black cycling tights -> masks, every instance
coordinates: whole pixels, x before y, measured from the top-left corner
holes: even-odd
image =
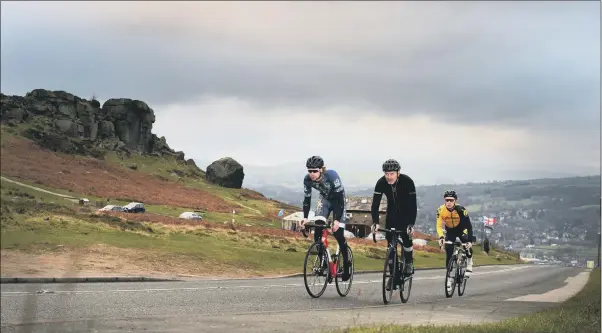
[[[343,257],[344,262],[343,260],[344,268],[345,272],[349,273],[349,261],[348,254],[347,245],[346,241],[344,237],[344,227],[340,227],[337,231],[333,233],[333,234],[337,241],[341,252]],[[317,242],[320,240],[321,234],[323,232],[315,232],[314,235],[314,241]],[[322,254],[320,250],[320,258]]]
[[[401,249],[397,249],[398,251],[402,251],[404,255],[406,264],[413,263],[413,239],[407,232],[403,232],[399,234],[403,242],[403,246]],[[386,233],[387,249],[393,241],[393,233]],[[392,261],[393,257],[390,258],[391,262],[389,268],[391,272],[393,269],[393,263]],[[402,254],[398,252],[398,256]],[[389,229],[389,227],[386,228]]]

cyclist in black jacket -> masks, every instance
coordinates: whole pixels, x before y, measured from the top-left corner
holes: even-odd
[[[403,248],[406,264],[406,274],[413,274],[414,270],[413,265],[413,245],[411,236],[417,215],[417,209],[416,190],[413,180],[407,175],[400,173],[401,166],[395,159],[389,159],[383,163],[382,168],[384,175],[377,182],[374,191],[371,209],[373,223],[372,232],[375,232],[379,226],[379,207],[383,193],[387,198],[386,222],[385,227],[387,229],[394,228],[402,232],[401,237],[404,244]],[[387,233],[387,240],[389,246],[392,241],[392,234]]]

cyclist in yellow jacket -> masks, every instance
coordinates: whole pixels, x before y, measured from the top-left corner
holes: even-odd
[[[457,196],[456,192],[452,190],[448,190],[444,194],[445,203],[437,209],[437,215],[436,227],[439,238],[439,245],[443,246],[445,241],[449,241],[454,242],[457,236],[464,243],[466,243],[467,253],[467,266],[465,275],[469,276],[472,271],[473,262],[472,257],[473,253],[472,248],[472,241],[473,237],[472,226],[467,210],[461,205],[457,203]],[[446,268],[453,253],[453,244],[445,244],[446,256]],[[446,287],[451,288],[451,284]]]

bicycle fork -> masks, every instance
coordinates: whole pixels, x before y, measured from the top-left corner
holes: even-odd
[[[389,258],[389,264],[391,265],[394,263],[391,261],[395,261],[395,275],[398,281],[401,282],[405,276],[405,263],[406,265],[405,256],[405,252],[404,248],[403,241],[399,236],[396,241],[400,246],[401,251],[399,254],[397,250],[397,244],[393,249],[393,258]]]
[[[326,253],[327,255],[325,259],[328,262],[330,274],[330,279],[328,280],[332,281],[333,278],[337,276],[338,272],[337,271],[337,263],[339,259],[340,252],[340,248],[339,250],[338,246],[334,256],[331,256],[330,251],[327,247],[326,249]]]
[[[328,247],[328,240],[327,235],[328,235],[326,230],[324,230],[321,240],[322,240],[322,245],[324,248],[324,254],[326,254],[322,256],[321,268],[327,266],[329,270],[329,282],[331,282],[333,278],[337,275],[337,269],[336,265],[340,254],[340,249],[338,246],[334,257],[332,256],[330,251]],[[328,263],[328,265],[325,264]]]

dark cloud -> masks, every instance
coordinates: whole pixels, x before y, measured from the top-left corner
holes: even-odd
[[[447,121],[525,126],[569,126],[599,130],[600,72],[600,33],[599,2],[483,3],[395,3],[374,5],[374,13],[368,10],[370,5],[347,5],[357,10],[341,18],[336,10],[344,5],[326,5],[327,14],[320,14],[320,5],[300,5],[305,11],[315,10],[314,15],[300,20],[286,10],[273,15],[256,13],[265,25],[264,30],[242,20],[233,23],[239,30],[228,30],[228,23],[191,21],[191,17],[175,11],[165,11],[165,20],[156,12],[147,15],[140,6],[141,19],[108,15],[100,21],[79,19],[74,27],[63,21],[54,26],[48,18],[38,24],[21,9],[21,15],[2,23],[2,91],[20,93],[39,87],[67,90],[85,96],[95,93],[102,98],[127,97],[143,99],[155,106],[184,101],[202,94],[235,96],[263,105],[300,106],[351,105],[360,110],[364,107],[392,115],[428,114]]]

